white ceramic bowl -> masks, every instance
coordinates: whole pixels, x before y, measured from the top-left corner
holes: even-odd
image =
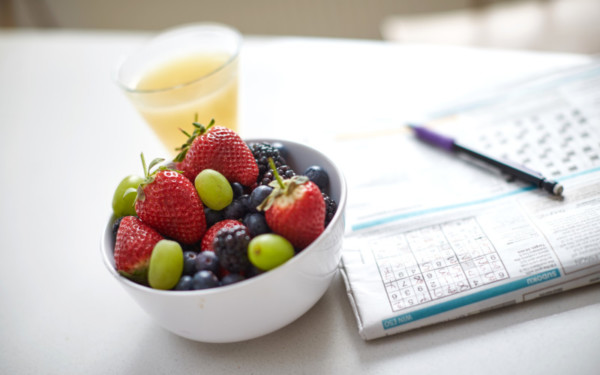
[[[325,230],[311,245],[280,267],[239,283],[228,286],[196,291],[161,291],[137,284],[121,276],[116,272],[113,254],[112,216],[108,221],[101,240],[101,251],[108,270],[133,298],[159,325],[176,334],[196,341],[220,343],[247,340],[267,334],[286,326],[308,311],[325,293],[337,271],[340,259],[344,229],[344,213],[346,202],[346,184],[342,173],[325,155],[311,148],[294,142],[265,139],[261,140],[247,140],[248,143],[264,141],[283,143],[290,153],[286,161],[299,174],[312,165],[319,165],[328,172],[330,179],[330,195],[338,204],[337,212]]]

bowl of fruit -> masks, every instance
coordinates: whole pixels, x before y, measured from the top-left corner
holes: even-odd
[[[237,133],[212,123],[205,127],[196,123],[196,129],[173,161],[154,160],[147,166],[142,153],[143,175],[131,175],[121,181],[113,196],[113,211],[103,231],[101,247],[104,262],[108,270],[146,313],[165,329],[192,340],[206,342],[237,342],[265,335],[288,325],[309,310],[324,294],[337,272],[341,256],[346,198],[346,187],[343,174],[329,158],[317,150],[295,142],[270,139],[242,140]]]

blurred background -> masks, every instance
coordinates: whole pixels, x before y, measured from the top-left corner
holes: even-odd
[[[600,0],[250,0],[168,0],[0,0],[0,28],[20,27],[137,30],[159,30],[187,22],[212,21],[230,24],[245,34],[258,35],[315,36],[322,37],[379,39],[404,42],[452,44],[485,47],[570,52],[592,54],[600,52]]]

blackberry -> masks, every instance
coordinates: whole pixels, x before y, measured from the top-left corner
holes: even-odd
[[[287,165],[277,166],[277,171],[282,179],[288,179],[296,175],[292,168]],[[260,178],[259,176],[258,185],[267,185],[271,182],[275,180],[275,178],[271,170],[269,170]]]
[[[217,234],[213,242],[213,248],[219,260],[220,265],[227,270],[233,273],[238,273],[249,267],[250,263],[247,253],[248,244],[250,241],[250,235],[245,227],[235,227],[233,228],[222,228]]]
[[[325,204],[326,209],[325,222],[325,227],[328,227],[327,226],[332,219],[336,212],[337,208],[337,203],[330,197],[327,194],[323,193],[322,194]]]
[[[293,170],[292,168],[287,165],[283,165],[279,167],[278,166],[277,171],[282,178],[284,179],[288,179],[295,176],[296,174]]]
[[[113,224],[112,229],[112,234],[113,242],[116,242],[116,238],[120,224],[123,218],[124,217],[118,217]]]
[[[272,145],[268,143],[254,143],[249,147],[252,152],[255,159],[258,165],[259,171],[259,178],[265,173],[271,169],[268,162],[268,158],[271,157],[277,167],[287,164],[285,160],[281,155],[278,149]]]
[[[289,157],[289,151],[286,146],[279,142],[275,142],[271,144],[274,148],[278,149],[279,152],[282,157],[287,160]]]
[[[295,175],[294,171],[288,166],[284,156],[280,153],[280,149],[269,143],[255,143],[250,145],[250,149],[252,152],[257,163],[259,171],[257,182],[260,185],[267,185],[274,179],[268,160],[270,156],[273,160],[278,172],[282,178],[287,179]]]

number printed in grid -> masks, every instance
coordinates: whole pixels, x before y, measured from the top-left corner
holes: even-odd
[[[467,218],[402,233],[381,243],[373,251],[384,286],[393,311],[399,311],[410,307],[453,295],[508,278],[509,276],[497,252],[474,218]]]
[[[565,108],[551,109],[547,108],[534,116],[510,116],[499,119],[478,131],[462,137],[461,140],[470,145],[479,145],[489,154],[519,163],[535,170],[551,178],[557,178],[600,166],[600,128],[596,125],[600,120],[599,113],[594,112],[584,113],[576,108]]]

